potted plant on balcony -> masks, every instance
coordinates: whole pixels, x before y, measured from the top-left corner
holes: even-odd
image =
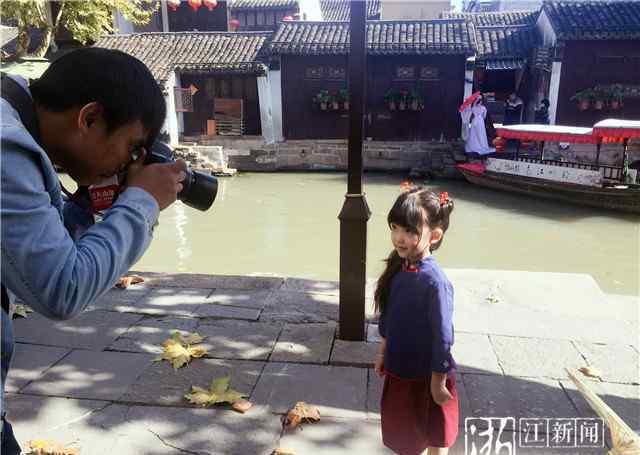
[[[578,109],[581,111],[585,111],[589,109],[591,103],[594,99],[594,91],[591,89],[586,89],[576,93],[572,98],[571,96],[571,101],[577,101],[578,105]]]
[[[413,111],[421,111],[424,107],[422,96],[413,88],[408,94],[407,99],[409,104],[409,108]]]
[[[339,110],[340,108],[338,91],[336,90],[331,90],[329,93],[329,104],[332,110]]]
[[[610,102],[610,106],[612,110],[619,110],[622,106],[624,95],[624,90],[621,84],[616,84],[611,87],[610,94],[611,98]]]
[[[384,102],[387,104],[390,111],[395,111],[397,107],[398,97],[399,99],[399,93],[397,89],[391,89],[388,90],[385,94],[384,98]]]
[[[595,110],[602,110],[608,100],[608,93],[604,90],[598,87],[593,90],[593,106]]]
[[[349,93],[347,89],[341,89],[338,94],[339,100],[342,104],[344,110],[349,110],[350,104],[350,100]]]
[[[398,105],[398,110],[405,111],[408,103],[408,101],[409,91],[404,89],[400,90],[399,94]]]
[[[328,90],[321,90],[314,98],[314,102],[318,104],[321,110],[326,110],[327,108],[327,104],[329,103],[330,97]]]

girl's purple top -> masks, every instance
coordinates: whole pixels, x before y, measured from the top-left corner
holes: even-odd
[[[433,257],[429,256],[416,265],[415,269],[405,268],[392,278],[388,300],[379,321],[379,334],[386,339],[384,366],[386,371],[402,378],[422,378],[430,376],[432,372],[446,373],[457,367],[450,351],[454,341],[453,314],[453,287]]]

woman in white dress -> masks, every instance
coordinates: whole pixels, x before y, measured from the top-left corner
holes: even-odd
[[[466,107],[460,112],[463,124],[463,138],[465,141],[465,153],[470,154],[474,153],[480,155],[487,155],[496,152],[496,149],[489,146],[486,132],[485,123],[487,112],[486,108],[483,104],[481,95],[471,105]]]

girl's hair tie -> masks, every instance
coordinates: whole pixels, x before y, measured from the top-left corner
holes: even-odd
[[[440,204],[442,206],[448,203],[450,199],[449,198],[448,192],[441,192],[439,196]]]

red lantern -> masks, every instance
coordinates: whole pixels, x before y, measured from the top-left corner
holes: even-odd
[[[217,0],[204,0],[203,2],[205,6],[210,10],[208,11],[213,11],[214,8],[216,8],[218,3]]]
[[[288,15],[283,17],[283,21],[292,21],[294,20],[292,16],[290,15]]]
[[[188,0],[188,2],[190,6],[196,13],[202,4],[202,0]]]
[[[241,25],[239,20],[237,19],[233,19],[231,20],[230,20],[229,24],[232,29],[237,30],[240,26]]]
[[[170,9],[175,12],[179,7],[180,5],[180,0],[167,0],[167,4]]]

